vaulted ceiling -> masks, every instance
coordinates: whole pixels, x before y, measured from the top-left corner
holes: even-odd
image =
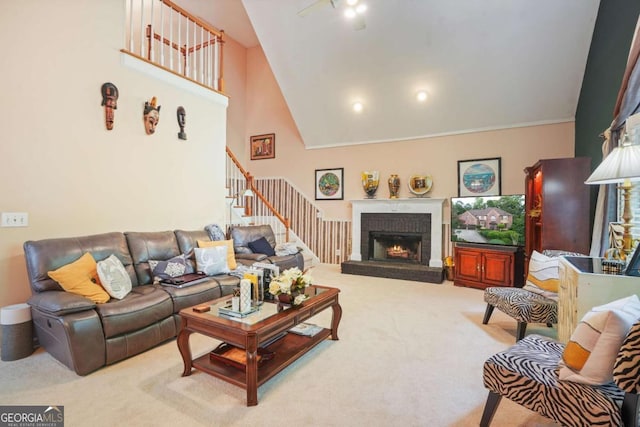
[[[181,0],[180,5],[219,28],[245,46],[261,45],[305,144],[309,148],[403,140],[505,128],[570,121],[574,118],[600,0],[359,0],[368,6],[362,17],[366,28],[357,30],[343,15],[347,0]],[[422,103],[415,98],[418,91],[426,91],[429,97]],[[361,102],[363,111],[355,112],[352,105]],[[300,16],[299,11],[312,7]]]

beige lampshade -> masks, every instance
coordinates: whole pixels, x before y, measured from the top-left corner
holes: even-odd
[[[626,180],[632,181],[636,181],[640,180],[640,145],[631,145],[626,143],[615,148],[602,162],[594,171],[585,182],[587,184],[607,184],[623,182]]]

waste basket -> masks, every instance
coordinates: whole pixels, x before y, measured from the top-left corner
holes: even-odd
[[[2,327],[1,361],[11,361],[20,359],[28,356],[32,354],[34,350],[33,339],[33,327],[30,306],[25,303],[4,307],[0,309],[0,324]]]

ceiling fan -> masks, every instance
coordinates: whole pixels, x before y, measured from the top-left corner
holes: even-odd
[[[297,12],[298,16],[304,17],[325,6],[326,5],[331,5],[333,9],[342,9],[345,18],[351,22],[353,30],[361,30],[367,27],[364,18],[364,13],[368,7],[360,0],[316,0],[308,6]]]

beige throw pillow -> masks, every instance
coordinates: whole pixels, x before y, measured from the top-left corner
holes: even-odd
[[[613,369],[616,358],[622,344],[631,327],[640,317],[640,301],[636,295],[628,297],[594,308],[586,314],[576,328],[566,346],[559,364],[559,379],[586,384],[596,385],[608,383],[613,380]]]

